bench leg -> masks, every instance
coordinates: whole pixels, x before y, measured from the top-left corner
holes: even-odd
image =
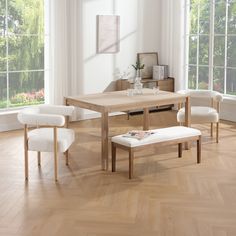
[[[134,153],[132,149],[130,147],[129,152],[129,179],[132,179],[133,177],[133,165]]]
[[[217,122],[216,125],[216,143],[219,143],[219,122]]]
[[[181,158],[182,156],[182,143],[179,143],[178,146],[178,157]]]
[[[211,137],[213,137],[213,131],[214,127],[212,122],[211,125],[211,131],[210,131],[211,133]]]
[[[38,164],[38,166],[41,166],[41,152],[37,152]]]
[[[112,141],[112,172],[115,172],[116,170],[116,147],[114,143]]]
[[[199,139],[197,141],[197,163],[200,163],[201,161],[201,136],[199,136]]]
[[[65,154],[66,162],[67,167],[69,164],[69,150],[66,150]]]

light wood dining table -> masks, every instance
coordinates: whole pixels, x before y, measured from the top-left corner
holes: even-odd
[[[65,97],[65,105],[73,105],[77,107],[95,111],[101,113],[101,166],[103,170],[108,170],[109,164],[109,141],[108,137],[109,131],[109,113],[139,109],[143,109],[143,129],[148,130],[150,125],[149,114],[149,108],[165,105],[184,103],[186,111],[185,114],[185,126],[190,126],[190,99],[188,95],[184,94],[179,94],[171,92],[161,91],[154,93],[152,89],[147,89],[145,88],[142,95],[138,95],[128,96],[126,90],[120,91],[109,92],[92,94],[69,97]]]

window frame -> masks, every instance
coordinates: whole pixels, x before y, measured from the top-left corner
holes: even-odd
[[[29,33],[13,33],[9,31],[8,13],[9,11],[8,9],[10,0],[4,0],[5,2],[5,26],[6,30],[4,35],[1,35],[1,37],[5,37],[6,43],[6,58],[7,56],[6,65],[6,70],[4,71],[0,71],[0,74],[6,74],[7,90],[7,96],[6,100],[7,102],[7,107],[3,108],[0,108],[0,113],[10,112],[15,110],[19,110],[26,107],[34,105],[35,104],[29,105],[17,106],[13,107],[9,106],[10,102],[10,74],[13,73],[22,73],[27,72],[25,73],[36,72],[43,72],[44,76],[43,81],[44,79],[44,100],[41,104],[49,102],[48,101],[48,91],[45,90],[48,86],[49,68],[49,64],[48,59],[45,58],[48,56],[49,44],[49,34],[48,30],[49,18],[49,1],[51,0],[43,0],[44,2],[44,31],[43,35],[44,41],[44,61],[43,68],[37,69],[30,69],[10,70],[9,67],[9,61],[8,56],[10,55],[9,52],[9,37],[14,36],[27,37],[40,37],[40,35],[39,34]]]
[[[184,22],[185,23],[184,30],[184,74],[185,88],[189,89],[189,67],[192,66],[196,67],[197,70],[196,75],[196,88],[194,89],[198,89],[199,75],[199,67],[209,67],[208,89],[213,91],[214,81],[214,69],[224,69],[224,84],[223,93],[224,97],[232,98],[232,99],[236,100],[236,95],[227,94],[227,70],[232,69],[236,70],[236,65],[232,67],[227,65],[228,50],[228,38],[233,36],[236,37],[236,33],[234,34],[228,34],[228,16],[229,8],[228,4],[229,0],[225,0],[226,7],[225,12],[226,10],[225,19],[225,32],[222,34],[215,33],[215,8],[216,4],[221,4],[219,3],[215,3],[215,0],[209,0],[210,7],[209,30],[209,34],[200,34],[199,30],[200,12],[199,7],[200,9],[200,4],[197,4],[198,9],[197,26],[197,34],[191,34],[190,29],[190,24],[191,20],[190,15],[190,5],[191,7],[190,0],[185,0],[184,6],[185,8],[184,13],[185,11]],[[224,45],[225,43],[224,52],[224,66],[218,66],[214,65],[214,49],[215,43],[214,38],[218,36],[224,37]],[[209,51],[208,49],[209,56],[208,65],[199,65],[199,36],[209,35]],[[189,64],[189,39],[192,35],[197,37],[197,64]]]

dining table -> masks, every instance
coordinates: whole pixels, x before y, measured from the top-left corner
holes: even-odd
[[[131,95],[127,90],[107,92],[98,93],[81,95],[75,96],[66,96],[64,99],[66,105],[73,105],[73,106],[98,112],[101,113],[101,166],[102,170],[108,170],[109,166],[109,114],[114,112],[118,112],[134,110],[139,109],[143,110],[143,130],[149,130],[150,125],[149,112],[150,108],[167,105],[174,104],[180,104],[180,103],[185,105],[185,126],[189,127],[191,122],[190,117],[191,117],[190,102],[190,97],[186,94],[181,94],[173,92],[162,91],[154,92],[153,89],[146,88],[142,89],[142,94],[134,95],[136,94]]]

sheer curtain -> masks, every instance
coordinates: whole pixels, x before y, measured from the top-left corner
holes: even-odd
[[[175,77],[175,90],[185,89],[184,70],[185,70],[184,63],[185,50],[184,23],[185,12],[184,8],[185,4],[185,0],[162,0],[161,8],[162,15],[161,20],[162,18],[161,27],[161,50],[160,54],[162,63],[169,65],[169,75]]]
[[[82,38],[81,34],[82,28],[82,0],[49,0],[48,3],[49,14],[48,20],[49,30],[49,40],[48,45],[49,53],[48,57],[49,63],[49,71],[46,86],[48,94],[48,103],[53,104],[63,104],[63,97],[77,95],[83,93],[83,86],[82,82],[83,72],[82,63],[80,63],[82,59]]]

